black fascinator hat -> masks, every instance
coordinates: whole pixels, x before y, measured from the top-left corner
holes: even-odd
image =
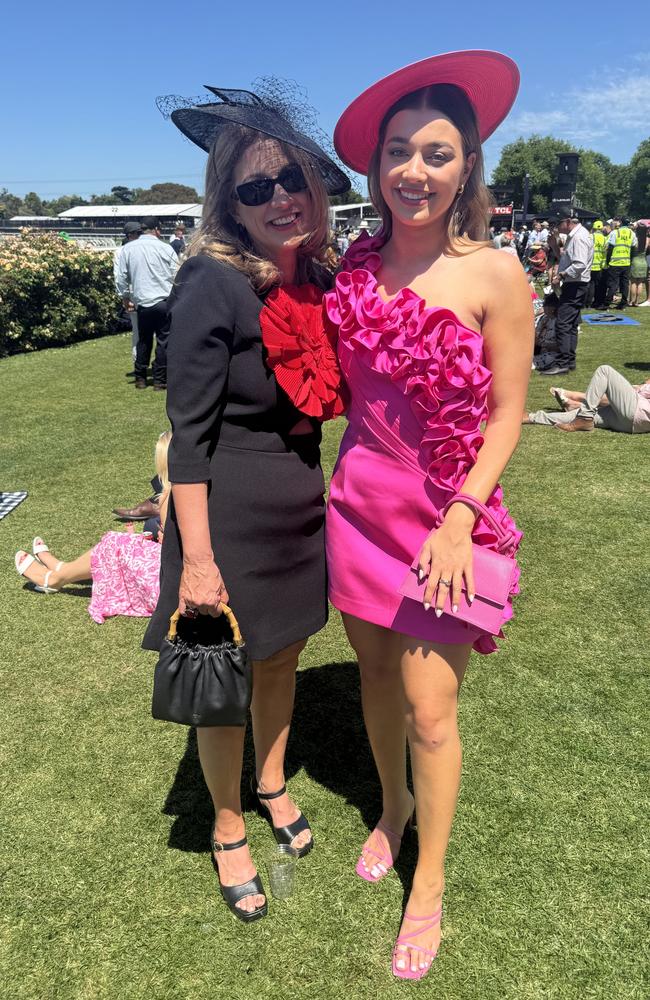
[[[343,194],[351,188],[350,178],[334,160],[334,154],[330,155],[321,147],[329,143],[317,127],[313,110],[296,98],[297,85],[270,78],[258,80],[260,93],[244,90],[204,86],[218,101],[201,97],[189,101],[173,96],[161,97],[155,102],[164,117],[169,117],[185,136],[205,151],[209,151],[223,128],[229,124],[237,124],[258,131],[262,134],[302,150],[314,159],[320,171],[328,194],[335,195]],[[306,131],[320,139],[316,142]]]

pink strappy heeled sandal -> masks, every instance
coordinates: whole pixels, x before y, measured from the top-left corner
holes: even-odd
[[[392,968],[394,976],[401,979],[418,980],[423,978],[429,971],[437,953],[413,943],[410,939],[429,931],[441,921],[442,913],[442,905],[432,916],[411,916],[406,911],[403,918],[416,922],[423,922],[428,921],[427,925],[408,933],[401,934],[397,937],[393,951]],[[410,969],[410,957],[407,951],[397,950],[400,944],[427,955],[431,960],[426,968],[414,971]],[[403,960],[409,967],[402,969],[397,967],[398,958]]]
[[[393,866],[399,854],[403,837],[408,829],[415,829],[415,811],[406,823],[402,835],[391,830],[380,820],[375,828],[385,835],[389,843],[389,851],[379,853],[374,847],[370,846],[370,837],[362,847],[362,853],[357,863],[355,871],[364,880],[371,883],[375,883],[381,880]],[[374,877],[371,872],[364,864],[364,853],[373,855],[377,860],[372,867],[382,865],[384,870]],[[396,842],[396,846],[393,850],[390,839]]]

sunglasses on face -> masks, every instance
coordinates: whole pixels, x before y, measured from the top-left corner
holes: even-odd
[[[289,164],[283,168],[275,178],[263,177],[238,185],[235,190],[238,199],[244,206],[259,206],[271,201],[274,195],[276,185],[280,185],[286,193],[293,194],[307,190],[308,185],[301,167],[297,164]]]

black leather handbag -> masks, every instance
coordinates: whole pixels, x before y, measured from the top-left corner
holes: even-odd
[[[245,725],[252,695],[252,664],[237,621],[230,607],[221,604],[223,615],[218,618],[203,617],[198,623],[182,617],[181,635],[178,631],[180,612],[176,611],[170,620],[169,631],[163,643],[155,670],[152,705],[152,716],[157,719],[196,727]],[[232,638],[224,633],[224,618],[232,632]]]

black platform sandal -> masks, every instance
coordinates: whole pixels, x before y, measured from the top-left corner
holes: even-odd
[[[267,806],[263,814],[269,821],[277,843],[290,846],[293,840],[302,832],[308,829],[311,834],[311,829],[308,821],[301,811],[297,820],[287,826],[277,827],[273,825],[270,811]],[[264,806],[265,801],[278,798],[287,792],[285,783],[279,791],[272,793],[263,793],[258,790],[254,774],[251,778],[251,789],[259,804],[260,808]],[[311,840],[301,848],[295,848],[297,857],[301,858],[307,855],[312,849],[314,845],[313,835]]]
[[[216,841],[213,834],[211,838],[212,854],[212,860],[219,882],[221,894],[232,913],[243,922],[251,922],[267,915],[268,909],[266,898],[263,906],[249,912],[236,906],[237,902],[249,895],[266,895],[258,873],[254,878],[243,884],[232,886],[226,886],[221,883],[215,854],[223,851],[234,850],[247,845],[247,836],[236,842],[226,844]]]

